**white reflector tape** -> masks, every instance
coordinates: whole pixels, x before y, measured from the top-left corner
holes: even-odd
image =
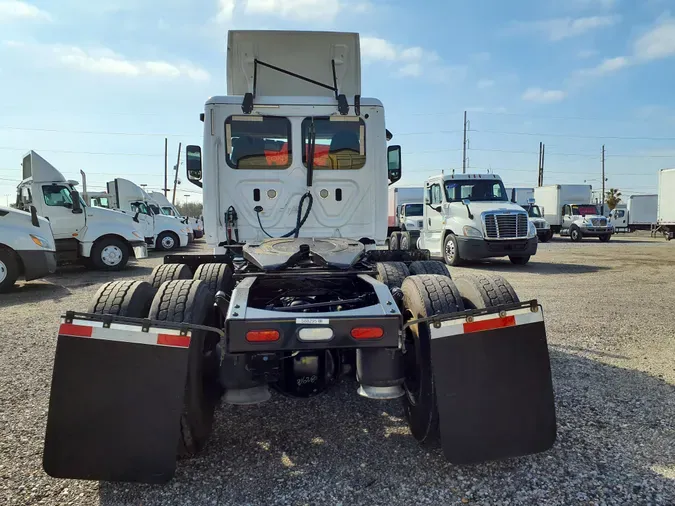
[[[432,323],[430,326],[430,331],[432,339],[470,333],[516,326],[539,322],[543,322],[543,314],[540,307],[537,312],[532,312],[530,308],[524,308],[505,312],[505,316],[501,316],[493,314],[474,317],[473,321],[469,322],[464,318],[460,318],[441,322],[440,328],[436,328]]]
[[[190,343],[190,332],[182,336],[178,330],[153,327],[151,332],[143,332],[139,326],[113,323],[109,328],[104,328],[102,322],[83,320],[75,320],[71,323],[66,323],[62,318],[59,330],[59,335],[129,343],[151,345],[188,348]]]
[[[333,330],[329,327],[319,327],[315,328],[301,328],[298,332],[298,336],[299,340],[304,341],[327,341],[333,338]]]

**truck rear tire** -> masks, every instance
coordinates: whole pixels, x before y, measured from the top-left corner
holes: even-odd
[[[9,248],[0,247],[0,293],[3,293],[9,290],[15,283],[19,276],[19,264],[16,255],[13,250],[7,249]]]
[[[400,245],[401,233],[399,232],[393,232],[390,237],[389,240],[389,249],[392,250],[398,250],[400,249]]]
[[[415,261],[410,264],[409,269],[411,275],[432,274],[442,275],[444,276],[451,277],[450,271],[447,265],[439,261],[430,260],[426,261]]]
[[[179,279],[193,279],[193,274],[189,266],[182,264],[161,264],[154,268],[150,276],[150,283],[155,289],[159,289],[162,284],[167,281],[171,281]]]
[[[205,283],[214,295],[219,291],[223,291],[229,296],[234,288],[233,271],[229,264],[221,263],[209,263],[200,265],[195,272],[193,278],[201,280]]]
[[[406,251],[414,249],[412,245],[412,240],[410,232],[406,231],[404,231],[400,233],[400,249]]]
[[[108,282],[101,286],[90,303],[87,312],[98,314],[102,314],[140,318],[147,318],[156,290],[151,284],[144,281],[122,280]]]
[[[404,262],[380,262],[376,264],[377,274],[376,279],[384,284],[391,289],[392,288],[400,288],[407,277],[410,276],[410,271]]]
[[[517,265],[525,265],[529,262],[530,258],[530,254],[526,256],[509,256],[509,258],[512,264]]]
[[[492,274],[479,274],[463,273],[455,277],[454,282],[461,296],[464,306],[468,309],[482,309],[507,304],[518,303],[519,299],[515,291],[507,280],[501,276]]]
[[[193,331],[191,335],[183,412],[180,418],[180,436],[178,444],[178,456],[185,457],[196,454],[203,448],[211,433],[214,412],[218,399],[218,387],[204,380],[212,375],[206,365],[212,363],[211,356],[216,351],[206,346],[206,331]],[[179,323],[204,324],[213,305],[214,298],[206,283],[200,280],[189,280],[179,279],[162,284],[154,297],[148,318],[156,320]]]
[[[179,247],[180,245],[180,241],[178,237],[175,233],[169,231],[165,231],[160,233],[157,237],[155,241],[155,249],[161,251],[170,251]]]
[[[425,323],[411,326],[405,331],[405,352],[403,356],[405,373],[403,402],[404,412],[412,434],[419,443],[431,443],[439,439],[439,420],[431,359],[431,347],[429,325]],[[429,317],[434,314],[454,313],[465,309],[459,293],[452,280],[445,275],[412,275],[404,281],[402,288],[404,299],[404,315],[406,320]]]
[[[443,257],[446,264],[452,266],[458,266],[462,264],[462,259],[459,253],[459,249],[456,237],[454,234],[450,233],[446,237],[444,241],[443,248]]]
[[[130,252],[127,244],[120,239],[113,237],[105,237],[96,241],[93,246],[90,253],[89,262],[94,269],[108,271],[118,271],[123,269],[127,264]]]

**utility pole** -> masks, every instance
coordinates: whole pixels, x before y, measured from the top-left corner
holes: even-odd
[[[605,145],[603,145],[602,148],[602,196],[601,211],[601,215],[604,215],[605,193]]]
[[[462,163],[463,173],[466,173],[466,165],[467,157],[466,159],[467,141],[467,113],[468,112],[464,111],[463,137],[463,159]]]
[[[165,138],[164,153],[164,185],[163,189],[165,198],[167,196],[168,188],[168,138]]]
[[[178,174],[180,163],[180,159],[182,143],[179,143],[178,151],[176,168],[175,170],[174,183],[172,197],[172,205],[175,205],[176,187],[177,186]]]
[[[543,186],[544,161],[545,155],[545,145],[540,141],[539,154],[539,158],[538,181],[538,185],[539,187]]]

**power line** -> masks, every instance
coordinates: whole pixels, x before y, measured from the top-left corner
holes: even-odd
[[[133,136],[170,137],[192,137],[196,134],[178,134],[156,133],[142,133],[120,132],[98,131],[88,131],[84,130],[80,131],[72,130],[38,128],[16,127],[10,126],[0,126],[0,130],[34,131],[58,133],[79,134],[106,135]]]
[[[33,150],[33,151],[70,154],[96,155],[115,156],[134,156],[157,157],[164,156],[161,154],[137,153],[104,152],[77,151],[73,150],[62,150],[48,149],[34,148],[30,149],[26,148],[4,147],[0,147],[0,150],[10,150],[27,152]]]
[[[601,136],[585,135],[563,134],[552,133],[530,132],[515,132],[486,130],[472,130],[472,132],[486,133],[506,135],[533,136],[543,136],[567,138],[596,139],[625,140],[642,140],[665,141],[675,141],[675,137],[648,137],[612,136]]]

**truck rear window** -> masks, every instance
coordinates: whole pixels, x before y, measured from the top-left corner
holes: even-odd
[[[291,166],[292,160],[291,135],[291,123],[286,117],[266,116],[231,116],[225,121],[226,143],[226,160],[228,165],[235,169],[251,169],[255,170],[278,169],[285,169]]]
[[[332,116],[330,117],[319,117],[305,118],[302,123],[302,144],[303,164],[307,167],[310,154],[310,134],[313,128],[315,143],[313,161],[313,169],[318,170],[350,170],[363,168],[366,161],[366,149],[365,124],[361,118],[340,116]]]

